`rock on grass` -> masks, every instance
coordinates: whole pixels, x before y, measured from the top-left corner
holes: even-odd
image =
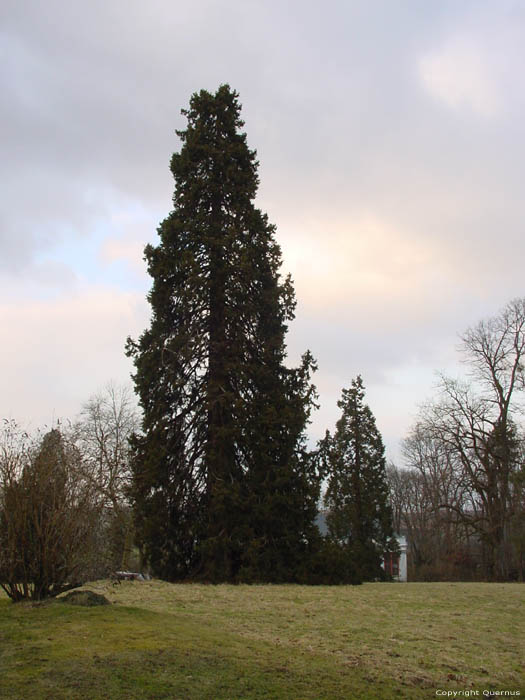
[[[72,591],[60,599],[60,601],[70,604],[90,607],[100,605],[110,605],[110,602],[104,595],[98,594],[88,590],[82,590],[78,591]]]

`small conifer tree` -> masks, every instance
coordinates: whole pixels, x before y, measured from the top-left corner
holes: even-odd
[[[346,559],[350,577],[368,580],[382,576],[381,555],[388,549],[395,546],[392,542],[392,517],[388,499],[388,490],[383,442],[371,410],[364,402],[365,393],[362,380],[359,375],[352,383],[350,389],[344,389],[338,405],[343,414],[336,424],[336,430],[333,436],[328,432],[320,444],[320,453],[324,463],[328,481],[324,502],[327,512],[327,525],[331,539],[340,545],[347,555]]]

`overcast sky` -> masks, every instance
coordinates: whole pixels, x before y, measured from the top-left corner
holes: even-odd
[[[291,363],[308,347],[318,360],[317,383],[321,406],[309,431],[313,440],[335,425],[339,392],[360,372],[390,458],[398,459],[399,443],[414,421],[418,405],[431,395],[436,370],[454,371],[459,332],[496,312],[512,298],[524,295],[525,66],[525,6],[521,1],[395,0],[248,0],[179,2],[175,0],[3,0],[0,7],[2,186],[0,221],[0,414],[32,427],[75,416],[84,401],[110,380],[127,383],[132,367],[123,350],[127,335],[137,337],[148,325],[149,309],[145,297],[151,283],[142,260],[143,245],[156,240],[156,226],[170,211],[173,186],[168,160],[180,146],[174,130],[186,126],[180,112],[194,92],[228,83],[239,92],[249,145],[259,153],[261,185],[257,203],[276,225],[286,272],[292,272],[298,301],[297,317],[287,336]]]

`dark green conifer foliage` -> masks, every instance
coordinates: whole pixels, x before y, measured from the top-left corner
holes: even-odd
[[[177,132],[183,144],[179,153],[174,154],[170,165],[175,180],[174,209],[159,227],[160,244],[146,246],[145,255],[154,284],[148,297],[152,308],[151,325],[136,342],[128,341],[128,354],[133,357],[136,370],[134,379],[144,414],[143,435],[134,439],[135,454],[133,488],[137,528],[146,557],[156,574],[171,580],[191,577],[212,580],[294,580],[305,551],[311,546],[317,484],[302,456],[304,430],[314,395],[309,373],[316,368],[308,352],[299,369],[289,369],[284,366],[286,325],[294,316],[295,298],[290,278],[280,280],[281,251],[274,238],[274,228],[253,202],[258,186],[256,153],[247,147],[237,94],[224,84],[214,95],[204,90],[192,96],[186,115],[187,129]]]
[[[349,389],[344,389],[338,405],[343,414],[337,423],[334,437],[327,433],[319,448],[328,477],[328,485],[324,500],[327,511],[327,523],[331,539],[342,546],[347,555],[347,565],[352,571],[348,574],[366,581],[381,576],[381,555],[392,545],[392,518],[388,498],[388,492],[383,442],[371,410],[364,402],[364,387],[359,375]]]

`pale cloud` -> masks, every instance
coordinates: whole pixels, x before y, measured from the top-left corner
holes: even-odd
[[[483,117],[492,118],[496,116],[504,109],[503,98],[500,92],[493,62],[487,52],[487,46],[478,44],[472,37],[455,37],[438,48],[425,53],[418,61],[418,74],[424,88],[433,98],[443,103],[448,107],[457,110],[467,109]]]
[[[29,418],[35,425],[47,423],[57,418],[71,418],[76,414],[82,402],[109,379],[128,381],[132,363],[124,358],[124,347],[127,335],[138,335],[147,324],[148,310],[142,296],[105,289],[91,289],[54,299],[0,305],[0,362],[7,370],[0,376],[1,416],[14,418],[24,425]]]
[[[143,258],[144,243],[139,241],[129,240],[124,239],[111,238],[104,241],[100,253],[102,261],[107,263],[118,262],[124,262],[130,265],[137,273],[144,273],[145,269],[145,265]]]
[[[435,241],[427,237],[398,229],[392,222],[384,220],[372,213],[356,214],[348,213],[345,217],[332,221],[328,217],[323,221],[310,223],[313,230],[302,229],[301,236],[291,236],[284,244],[286,266],[291,270],[301,303],[314,313],[321,311],[338,316],[350,310],[354,319],[359,318],[365,325],[370,318],[372,309],[381,309],[385,324],[399,323],[390,311],[401,308],[409,309],[412,323],[423,313],[428,316],[435,294],[435,281],[449,264]],[[419,290],[418,298],[414,298],[414,289]]]
[[[124,263],[132,273],[136,281],[140,278],[145,282],[147,278],[147,267],[144,258],[144,249],[147,242],[157,242],[156,229],[169,207],[168,199],[163,211],[146,208],[139,202],[131,200],[126,207],[116,207],[112,213],[108,223],[108,228],[111,234],[106,236],[101,243],[98,256],[100,261],[105,265],[110,265],[114,263]]]

